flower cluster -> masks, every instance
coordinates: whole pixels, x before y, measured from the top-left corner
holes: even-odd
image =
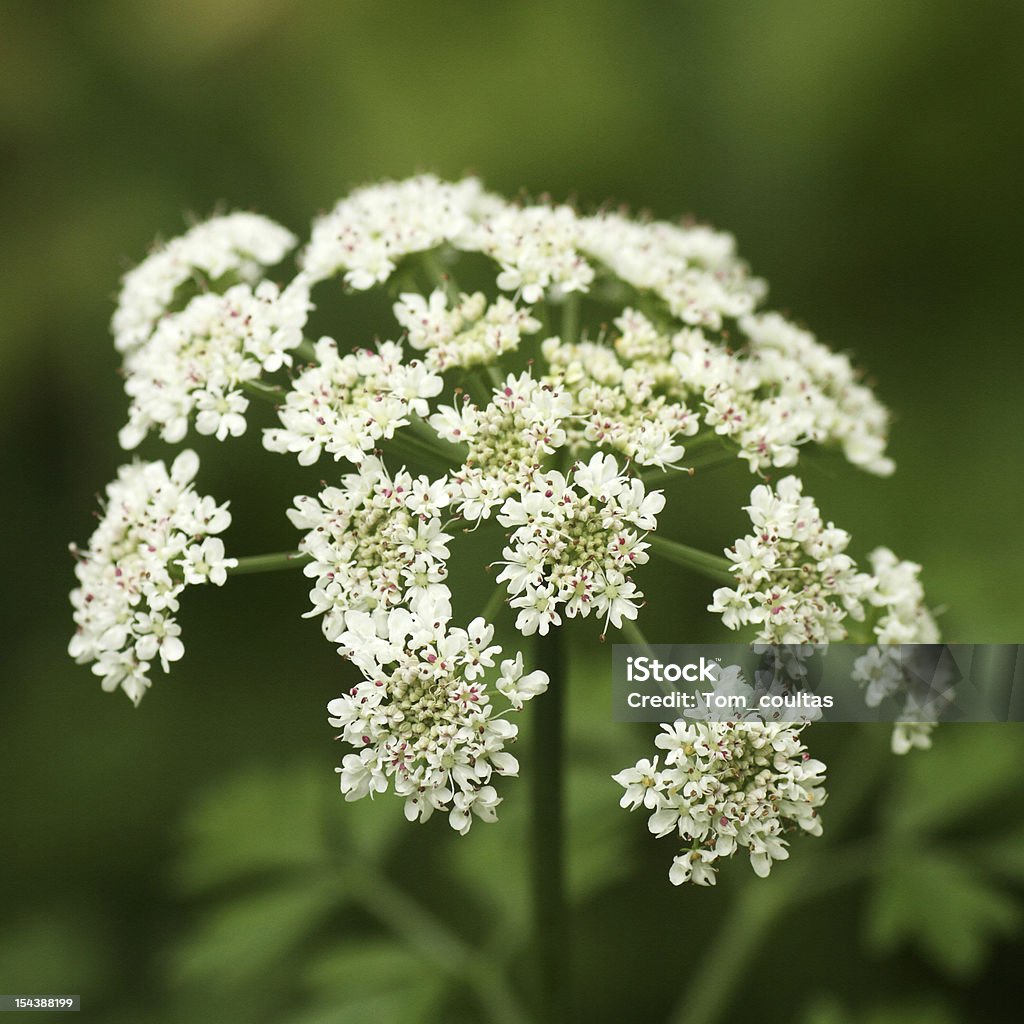
[[[134,449],[150,432],[176,444],[190,428],[222,440],[245,433],[252,399],[271,400],[277,417],[261,434],[264,448],[312,467],[326,455],[350,468],[289,511],[311,585],[309,617],[321,617],[324,635],[361,671],[364,680],[330,705],[331,720],[352,748],[338,771],[348,800],[394,788],[414,821],[443,809],[458,833],[496,816],[495,776],[516,774],[516,761],[505,749],[517,731],[491,703],[499,698],[514,712],[549,684],[542,672],[525,675],[521,655],[499,662],[489,614],[456,628],[449,574],[457,536],[479,530],[479,543],[505,530],[496,582],[522,636],[545,635],[568,619],[594,617],[608,627],[631,629],[645,600],[633,572],[647,562],[666,497],[647,482],[733,459],[758,474],[796,466],[806,445],[834,446],[854,465],[878,475],[893,471],[886,450],[889,416],[845,355],[833,353],[806,330],[761,306],[767,289],[737,255],[733,237],[702,226],[632,218],[620,209],[587,214],[547,200],[513,202],[487,192],[475,178],[452,183],[423,175],[357,189],[315,221],[296,276],[275,284],[266,275],[298,242],[288,230],[252,213],[216,217],[163,246],[126,275],[112,324],[130,405],[120,443]],[[149,663],[159,658],[165,669],[183,653],[174,616],[185,585],[223,581],[233,564],[216,535],[229,524],[227,509],[193,491],[196,457],[185,452],[168,472],[160,462],[123,467],[88,550],[79,554],[72,655],[137,701],[149,684]],[[913,565],[879,548],[864,573],[846,552],[851,537],[824,519],[796,476],[754,487],[749,508],[752,530],[727,551],[734,582],[715,591],[711,607],[732,630],[751,625],[762,643],[799,645],[844,639],[853,620],[884,645],[938,637]],[[787,852],[782,833],[792,825],[817,832],[823,765],[809,759],[799,739],[803,722],[716,721],[678,723],[658,739],[666,761],[643,762],[616,777],[627,789],[624,806],[647,806],[655,834],[677,833],[690,844],[673,866],[672,881],[714,882],[714,861],[744,847],[760,875]],[[338,275],[349,293],[381,288],[395,320],[345,352],[331,336],[305,338],[314,289]],[[669,557],[719,578],[726,562],[679,544],[654,544]],[[903,723],[893,736],[896,750],[927,744],[927,727]],[[865,664],[869,699],[882,698],[884,666]],[[284,555],[248,561],[241,569],[264,567]]]
[[[291,232],[266,218],[252,213],[237,212],[200,223],[185,234],[158,248],[145,260],[125,275],[112,323],[115,346],[119,352],[130,352],[147,341],[160,318],[178,302],[184,289],[213,284],[231,276],[242,282],[256,283],[265,268],[275,266],[298,242]]]
[[[297,454],[300,465],[311,465],[325,452],[357,464],[382,440],[391,439],[397,429],[410,423],[409,416],[426,416],[428,399],[441,393],[442,379],[420,361],[405,362],[400,344],[385,341],[374,351],[366,349],[339,356],[335,340],[324,336],[315,345],[316,362],[298,376],[278,413],[282,427],[265,430],[264,445],[269,451]]]
[[[560,608],[569,617],[587,617],[592,611],[619,629],[623,619],[635,620],[643,595],[629,577],[635,567],[648,562],[647,545],[640,535],[657,527],[657,517],[666,502],[660,490],[648,494],[639,479],[622,476],[614,457],[597,454],[586,464],[578,463],[568,477],[557,471],[539,474],[523,495],[505,500],[497,519],[502,526],[513,529],[496,582],[507,582],[512,607],[519,609],[515,627],[525,635],[542,634],[561,623]]]
[[[70,595],[77,629],[69,644],[69,653],[79,663],[89,663],[107,692],[121,688],[136,705],[150,686],[150,664],[158,658],[164,672],[185,653],[177,621],[178,597],[186,586],[208,582],[221,586],[236,561],[225,557],[223,542],[217,537],[231,522],[226,504],[220,505],[211,497],[197,495],[192,485],[199,463],[195,453],[186,450],[177,456],[169,472],[163,462],[136,462],[120,469],[117,479],[108,485],[102,517],[85,550],[73,546],[78,586]]]
[[[254,289],[244,283],[229,288],[224,294],[206,293],[193,298],[182,311],[163,316],[150,337],[124,356],[125,389],[131,400],[128,423],[118,435],[124,448],[135,448],[150,430],[158,428],[162,439],[173,444],[184,439],[191,415],[195,412],[197,432],[223,439],[245,433],[248,399],[241,388],[292,363],[291,351],[303,341],[302,330],[310,308],[308,285],[299,277],[283,291],[270,281],[262,281]]]
[[[487,205],[479,181],[470,178],[455,184],[443,182],[431,175],[424,175],[401,182],[389,182],[357,189],[314,223],[310,243],[302,255],[303,268],[313,281],[323,280],[341,271],[347,284],[355,290],[365,290],[388,279],[404,256],[431,250],[445,243],[457,241],[472,229],[474,211]]]
[[[460,406],[440,405],[428,422],[442,440],[465,447],[467,453],[463,465],[452,474],[453,505],[458,513],[472,523],[490,517],[491,511],[509,497],[525,494],[548,459],[566,444],[566,433],[563,422],[573,408],[568,394],[536,380],[525,373],[517,377],[510,374],[501,386],[495,387],[490,402],[481,408],[467,399]]]
[[[555,383],[573,392],[574,443],[609,446],[643,465],[672,466],[683,454],[675,436],[690,436],[703,426],[732,442],[753,471],[796,465],[803,444],[839,445],[851,462],[879,475],[893,471],[885,450],[889,417],[843,354],[832,353],[809,333],[774,313],[756,313],[766,289],[736,256],[733,237],[701,226],[637,220],[610,211],[586,218],[567,205],[512,203],[485,191],[474,178],[451,184],[428,175],[356,190],[316,223],[302,260],[305,276],[314,283],[341,271],[348,286],[360,291],[388,281],[408,257],[430,258],[432,276],[465,253],[482,253],[496,265],[495,287],[515,296],[490,300],[481,292],[458,296],[453,281],[425,296],[405,289],[395,307],[396,316],[432,370],[487,365],[520,346],[522,336],[540,329],[529,308],[543,300],[561,305],[582,294],[616,304],[633,297],[646,313],[628,307],[616,323],[623,335],[612,342],[623,361],[618,366],[609,345],[581,337],[546,338],[541,349]]]
[[[534,334],[542,325],[525,309],[517,306],[505,296],[499,296],[490,306],[482,292],[462,296],[450,309],[446,292],[436,288],[427,298],[415,292],[403,294],[394,306],[395,317],[407,332],[409,343],[416,350],[425,352],[425,361],[430,368],[440,373],[454,367],[470,367],[495,363],[503,354],[517,349],[524,334]]]
[[[709,610],[722,615],[724,625],[733,630],[752,624],[758,626],[757,640],[784,644],[823,643],[843,639],[848,634],[843,620],[848,616],[861,621],[864,617],[863,600],[870,597],[875,580],[868,574],[859,572],[853,559],[845,553],[850,540],[849,533],[823,521],[813,499],[803,494],[801,480],[789,475],[775,486],[759,485],[751,492],[751,503],[747,508],[754,530],[726,551],[737,579],[736,587],[716,589]]]
[[[546,339],[541,350],[551,369],[546,380],[571,395],[573,408],[567,425],[571,448],[577,451],[592,447],[611,448],[640,465],[664,468],[677,466],[686,451],[679,438],[696,434],[700,427],[700,417],[683,402],[671,400],[660,391],[666,382],[664,367],[646,358],[661,340],[649,320],[629,308],[615,322],[622,332],[613,347],[588,340],[569,344],[556,337]]]
[[[403,800],[407,819],[425,821],[437,810],[447,812],[450,826],[462,835],[470,829],[474,818],[493,823],[500,799],[492,783],[495,776],[516,776],[519,762],[504,748],[515,741],[519,728],[495,712],[487,677],[512,712],[520,710],[524,702],[545,691],[549,681],[542,671],[524,675],[521,656],[496,663],[502,647],[491,644],[494,628],[478,617],[464,630],[426,619],[396,607],[382,620],[364,612],[351,613],[340,640],[343,649],[365,676],[362,682],[328,704],[331,724],[342,731],[338,736],[359,752],[346,754],[339,769],[341,790],[350,801],[386,791],[390,783]]]
[[[414,478],[404,470],[391,477],[377,458],[365,458],[358,472],[344,476],[341,487],[327,487],[318,497],[298,496],[288,515],[294,526],[306,531],[299,550],[311,557],[303,572],[317,581],[310,595],[313,607],[306,617],[322,615],[324,636],[337,643],[353,614],[371,614],[380,619],[392,608],[404,606],[432,621],[451,617],[450,596],[446,583],[449,535],[442,531],[441,513],[450,501],[443,481],[434,482],[425,476]]]
[[[846,355],[831,352],[811,335],[775,313],[747,314],[737,321],[738,337],[746,342],[735,351],[717,343],[698,327],[673,335],[671,363],[677,373],[683,396],[699,395],[705,407],[705,423],[719,435],[736,443],[752,471],[795,466],[800,447],[810,442],[840,446],[850,462],[880,476],[892,473],[895,464],[884,455],[890,414],[861,382]]]
[[[925,602],[924,591],[919,579],[921,565],[910,561],[901,560],[888,548],[880,547],[871,552],[870,559],[875,585],[869,598],[875,610],[872,631],[879,645],[936,644],[940,641],[939,629]],[[905,754],[914,748],[929,749],[934,725],[927,720],[927,701],[923,706],[914,693],[908,690],[903,672],[895,670],[892,646],[879,646],[866,653],[855,666],[854,679],[865,687],[865,700],[872,707],[886,697],[903,696],[904,702],[903,721],[897,721],[892,734],[892,750],[898,754]]]
[[[803,727],[777,723],[687,722],[682,720],[663,728],[655,743],[664,753],[664,767],[658,768],[658,757],[643,760],[612,777],[625,791],[619,804],[633,811],[642,804],[650,813],[647,829],[658,838],[677,833],[684,843],[668,874],[675,886],[690,881],[703,886],[716,884],[716,861],[745,849],[753,869],[762,878],[769,874],[773,861],[789,858],[785,835],[797,828],[812,835],[820,835],[823,829],[817,809],[825,802],[824,778],[825,764],[811,758],[800,738]]]

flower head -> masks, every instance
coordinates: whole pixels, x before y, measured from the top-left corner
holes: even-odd
[[[649,811],[648,830],[657,837],[676,835],[682,840],[682,848],[674,860],[669,876],[675,886],[690,881],[702,885],[716,884],[715,862],[742,850],[748,854],[753,871],[761,877],[767,876],[774,861],[789,858],[787,835],[797,830],[818,836],[823,830],[817,809],[825,802],[824,763],[811,758],[801,740],[802,726],[774,723],[692,722],[681,720],[664,727],[655,744],[664,752],[664,768],[646,759],[612,777],[625,789],[621,804],[632,811],[642,804]]]
[[[103,514],[86,550],[71,546],[77,560],[75,570],[79,585],[71,594],[76,632],[69,643],[69,653],[80,663],[89,663],[107,692],[120,688],[137,704],[150,685],[150,663],[158,659],[164,672],[185,653],[177,623],[178,597],[186,586],[208,581],[220,586],[237,560],[225,557],[223,543],[215,536],[231,524],[227,506],[197,494],[191,485],[200,464],[194,452],[183,451],[168,470],[163,462],[137,462],[120,468],[117,479],[107,486]]]
[[[339,771],[341,789],[348,801],[392,789],[404,800],[407,819],[425,821],[437,810],[447,812],[450,826],[461,834],[468,832],[475,818],[493,823],[500,800],[492,782],[498,777],[518,774],[518,762],[505,748],[516,740],[518,727],[496,712],[486,677],[492,676],[501,647],[491,643],[494,629],[479,617],[464,630],[426,619],[399,608],[376,620],[364,611],[351,615],[352,627],[339,637],[343,649],[364,674],[364,680],[329,704],[330,723],[341,730],[339,737],[357,750],[344,756]],[[497,692],[507,695],[512,712],[547,687],[547,678],[542,672],[523,677],[521,658],[500,662]]]

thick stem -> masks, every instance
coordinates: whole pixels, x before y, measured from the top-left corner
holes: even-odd
[[[730,571],[730,562],[724,557],[699,550],[652,533],[647,535],[646,539],[656,553],[668,560],[697,572],[715,581],[726,583],[733,583],[736,579]]]
[[[550,682],[548,691],[534,703],[531,856],[532,865],[534,937],[538,1015],[543,1024],[560,1024],[569,1019],[570,999],[570,952],[568,941],[564,854],[564,741],[567,676],[563,635],[554,627],[546,636],[538,637],[536,645],[536,666],[548,674]]]
[[[299,568],[311,560],[311,556],[303,552],[295,551],[240,557],[237,566],[229,570],[229,575],[240,575],[276,571]]]

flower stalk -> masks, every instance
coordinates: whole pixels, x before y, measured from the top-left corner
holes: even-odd
[[[570,966],[571,961],[565,892],[564,827],[565,706],[568,675],[565,654],[565,638],[562,630],[555,628],[537,638],[535,649],[536,667],[546,673],[551,681],[548,693],[535,706],[533,728],[533,760],[530,852],[531,862],[536,983],[539,1020],[545,1024],[559,1024],[569,1019],[571,983]]]
[[[696,572],[712,580],[725,583],[734,582],[734,577],[730,570],[730,563],[726,558],[702,551],[652,533],[646,537],[653,550],[667,560]]]
[[[250,556],[237,559],[237,565],[228,570],[229,575],[242,575],[285,570],[302,567],[312,559],[308,554],[298,551],[290,551]]]

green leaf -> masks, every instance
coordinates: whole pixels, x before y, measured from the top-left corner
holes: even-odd
[[[240,877],[286,869],[313,869],[327,860],[323,834],[326,801],[335,795],[331,775],[313,770],[308,764],[281,770],[257,768],[235,776],[205,792],[185,821],[185,846],[176,875],[181,888],[194,894],[237,881]]]
[[[286,1024],[360,1024],[369,1020],[383,1024],[418,1024],[436,1019],[435,1009],[445,989],[444,980],[421,959],[393,941],[373,940],[359,943],[350,942],[334,947],[315,961],[306,972],[307,985],[314,1007],[286,1020]]]
[[[879,953],[890,953],[905,943],[914,945],[939,967],[961,978],[975,974],[983,964],[989,945],[1001,936],[1010,934],[1018,924],[1018,910],[1001,888],[987,882],[982,873],[968,863],[951,855],[936,852],[904,851],[891,857],[882,868],[870,913],[868,940]]]
[[[337,906],[336,894],[330,880],[310,876],[216,906],[204,917],[195,934],[178,949],[172,971],[178,983],[188,985],[212,985],[219,989],[243,988],[257,984],[265,972],[282,962]]]
[[[889,806],[887,815],[893,829],[905,832],[935,829],[954,823],[965,814],[976,818],[980,809],[991,805],[1015,790],[1019,783],[1021,738],[1021,730],[1013,726],[951,724],[936,730],[933,749],[926,752],[914,751],[906,757],[903,777]]]

